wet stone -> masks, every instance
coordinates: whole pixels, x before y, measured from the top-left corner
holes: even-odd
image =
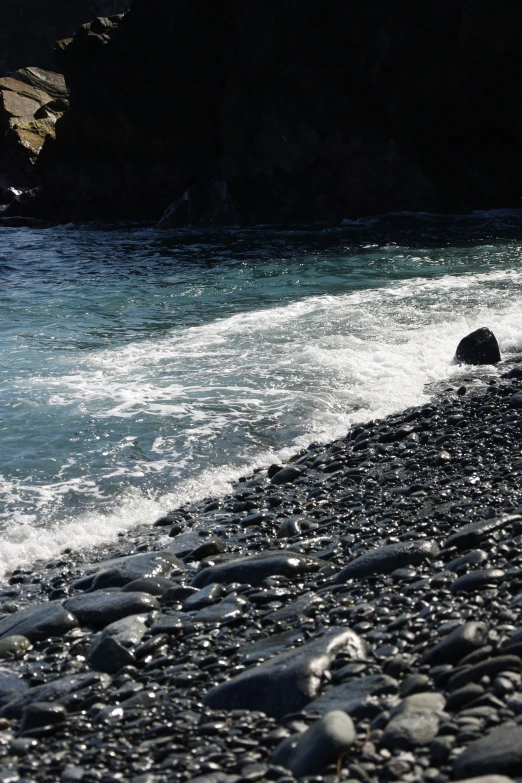
[[[161,576],[157,576],[155,577],[144,577],[128,583],[122,587],[122,592],[144,592],[156,596],[161,596],[170,588],[176,588],[176,583],[171,580]]]
[[[398,690],[398,681],[388,675],[380,674],[373,674],[360,678],[352,679],[337,686],[332,687],[305,707],[305,711],[311,714],[319,713],[323,714],[335,710],[340,710],[358,718],[365,717],[365,708],[368,704],[373,705],[375,697],[385,695],[396,694]]]
[[[479,549],[477,550],[473,550],[460,557],[453,560],[446,564],[446,570],[454,572],[466,566],[475,566],[487,561],[488,557],[487,553]]]
[[[235,582],[257,586],[261,586],[266,577],[280,575],[289,578],[304,574],[315,572],[324,566],[324,562],[315,558],[283,550],[276,552],[268,552],[227,562],[206,568],[197,573],[191,583],[197,587],[204,587],[212,583],[229,584]]]
[[[398,568],[402,568],[419,565],[424,562],[433,558],[440,552],[436,543],[431,540],[403,542],[389,545],[375,549],[355,559],[338,573],[335,580],[338,583],[343,583],[351,579],[355,579],[378,574],[390,574]]]
[[[16,658],[22,655],[33,646],[27,637],[20,635],[14,635],[6,637],[0,641],[0,659],[7,659]]]
[[[482,775],[477,777],[462,779],[457,782],[459,783],[515,783],[513,779],[509,777],[502,775],[497,775],[493,774],[491,775]]]
[[[485,691],[484,687],[477,683],[470,683],[461,688],[452,692],[447,699],[447,706],[448,710],[457,710],[464,706],[464,705],[474,701],[484,695]]]
[[[328,713],[309,727],[305,732],[295,738],[291,738],[276,750],[272,758],[272,762],[289,768],[296,777],[307,776],[318,773],[326,766],[337,761],[340,755],[346,752],[354,743],[356,737],[354,724],[350,717],[343,711],[333,711]],[[290,752],[285,753],[288,747]]]
[[[32,729],[50,725],[56,725],[64,722],[67,718],[67,710],[62,705],[46,702],[34,702],[26,707],[23,712],[20,730],[25,733]]]
[[[215,556],[225,551],[225,544],[219,537],[215,537],[210,540],[203,543],[191,551],[188,559],[200,561],[206,558]]]
[[[263,638],[244,647],[238,651],[239,660],[245,663],[253,663],[270,657],[280,652],[287,647],[298,642],[303,644],[304,636],[302,630],[296,629],[273,635]]]
[[[502,569],[493,568],[487,569],[472,571],[460,577],[452,583],[450,589],[453,594],[464,592],[471,592],[483,589],[487,586],[502,580],[505,576],[505,572]]]
[[[165,576],[171,572],[173,568],[181,566],[179,561],[171,552],[164,551],[162,552],[149,552],[115,559],[96,564],[101,570],[90,576],[91,583],[88,587],[92,590],[101,590],[111,587],[121,587],[139,579]]]
[[[170,635],[179,633],[183,628],[183,619],[178,612],[178,614],[161,615],[156,618],[151,628],[151,633],[161,635],[165,634]]]
[[[437,734],[440,722],[440,717],[445,705],[445,698],[439,693],[419,693],[406,698],[391,712],[391,720],[387,725],[382,736],[382,742],[384,746],[393,749],[403,749],[408,750],[431,742]]]
[[[477,546],[483,539],[488,537],[490,534],[503,529],[516,522],[521,520],[522,516],[516,514],[512,515],[505,515],[468,524],[463,526],[448,537],[444,545],[446,548],[453,547],[460,549],[465,549]]]
[[[24,636],[32,642],[38,641],[54,636],[62,636],[77,626],[78,622],[71,612],[58,603],[48,602],[20,610],[0,620],[0,639],[12,636]]]
[[[80,623],[95,628],[103,628],[108,625],[127,616],[147,612],[160,607],[156,598],[146,593],[137,592],[137,593],[110,592],[96,591],[96,592],[77,596],[64,602],[64,607],[75,616]]]
[[[190,588],[193,592],[184,599],[182,607],[184,612],[196,611],[212,605],[221,599],[225,594],[225,588],[220,584],[212,583],[201,589]]]
[[[85,674],[69,675],[55,679],[48,683],[26,690],[6,705],[0,711],[0,716],[10,718],[19,716],[25,707],[34,702],[49,702],[54,703],[59,702],[72,693],[77,693],[95,686],[108,687],[113,679],[106,674]]]
[[[522,763],[522,727],[509,724],[495,729],[485,736],[472,743],[456,759],[453,765],[454,776],[457,780],[478,775],[487,775],[492,774],[511,775],[518,777]]]
[[[283,521],[280,526],[277,534],[278,538],[291,538],[297,535],[301,532],[303,524],[303,517],[299,516],[293,516]]]
[[[0,706],[4,705],[24,692],[28,689],[27,681],[20,679],[16,671],[6,667],[0,667]]]
[[[110,637],[114,638],[121,644],[128,647],[137,645],[141,640],[147,630],[146,619],[146,615],[132,615],[116,621],[105,627],[100,636],[100,640]]]
[[[241,596],[232,594],[221,601],[198,611],[191,617],[194,621],[202,623],[206,625],[230,623],[240,618],[244,613],[250,602]]]
[[[486,327],[481,327],[463,338],[458,344],[455,356],[455,362],[472,365],[478,365],[497,364],[501,359],[500,351],[496,337],[490,329]]]
[[[92,648],[88,658],[88,663],[94,670],[111,674],[115,673],[125,666],[129,665],[133,665],[137,662],[134,654],[114,637],[108,636],[98,640]]]
[[[483,646],[486,642],[488,634],[488,627],[483,623],[472,621],[459,626],[446,636],[430,651],[425,655],[423,661],[435,665],[442,663],[455,663],[474,650]]]
[[[518,409],[522,408],[522,393],[516,393],[510,397],[509,403],[510,407],[517,409]]]
[[[319,596],[313,593],[307,593],[294,601],[277,610],[266,615],[264,620],[274,622],[289,622],[297,619],[301,617],[306,617],[313,616],[319,610],[325,606],[324,600]]]
[[[299,469],[292,466],[288,466],[283,468],[279,470],[271,477],[271,481],[272,485],[279,485],[291,483],[303,475],[303,471]]]
[[[522,671],[522,660],[518,657],[511,655],[503,655],[495,658],[491,658],[468,667],[461,671],[457,671],[449,680],[446,687],[451,691],[456,690],[471,682],[479,682],[484,676],[493,677],[504,671],[508,671],[517,672]]]
[[[245,671],[215,688],[205,696],[204,701],[210,708],[227,710],[240,709],[260,710],[273,717],[281,717],[286,714],[298,711],[318,695],[324,676],[336,654],[341,651],[359,658],[365,657],[366,652],[364,642],[351,630],[332,630],[296,649],[289,650],[280,654],[266,662]]]

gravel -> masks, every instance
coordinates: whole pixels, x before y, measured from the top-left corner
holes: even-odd
[[[355,427],[345,437],[326,445],[311,444],[285,466],[275,465],[239,479],[230,495],[170,510],[157,524],[143,526],[92,552],[72,552],[28,570],[17,569],[0,587],[0,782],[25,783],[153,783],[278,781],[439,783],[475,777],[481,783],[502,783],[519,774],[522,724],[522,433],[522,379],[507,363],[498,377],[463,387],[436,390],[431,403]]]

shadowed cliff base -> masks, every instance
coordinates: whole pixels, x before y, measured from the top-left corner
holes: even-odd
[[[519,29],[522,11],[511,2],[494,7],[468,0],[388,3],[338,0],[268,1],[262,4],[235,0],[210,5],[200,0],[136,0],[126,16],[97,19],[57,46],[57,61],[70,91],[70,109],[56,122],[56,139],[47,139],[35,171],[36,190],[9,206],[10,214],[30,214],[52,219],[161,219],[161,227],[227,225],[326,220],[402,210],[453,211],[519,205],[522,169]]]

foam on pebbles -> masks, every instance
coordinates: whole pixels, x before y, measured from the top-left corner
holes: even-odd
[[[454,779],[479,783],[506,783],[520,777],[522,738],[522,443],[521,374],[503,366],[502,375],[467,392],[463,387],[441,390],[429,404],[359,426],[329,446],[311,444],[285,466],[277,465],[241,478],[229,495],[167,512],[160,524],[145,526],[90,554],[70,552],[31,571],[17,570],[0,589],[0,781],[16,783],[195,783],[242,783],[264,781],[445,783]]]

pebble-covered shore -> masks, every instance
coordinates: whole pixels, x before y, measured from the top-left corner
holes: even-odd
[[[475,388],[448,388],[423,407],[359,426],[329,446],[312,445],[285,466],[272,466],[240,480],[230,496],[179,509],[94,554],[64,552],[62,558],[31,570],[17,570],[0,589],[0,783],[73,781],[111,783],[293,781],[393,781],[441,783],[484,775],[522,776],[522,366],[514,360],[503,368],[503,376]]]

